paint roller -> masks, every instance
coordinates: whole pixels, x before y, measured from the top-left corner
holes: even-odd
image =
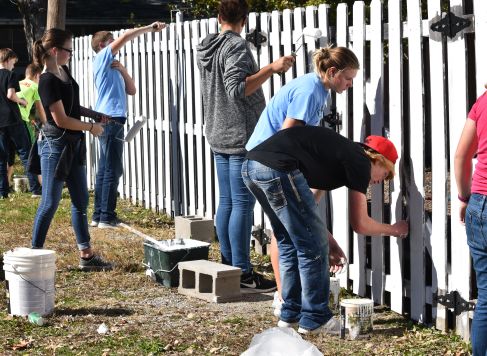
[[[142,116],[139,116],[135,122],[126,134],[123,140],[119,138],[119,140],[124,142],[129,143],[141,129],[145,124],[147,122],[147,118],[145,116],[141,115]]]
[[[308,27],[304,27],[302,31],[302,33],[294,43],[295,46],[297,42],[298,42],[304,37],[311,37],[315,39],[315,40],[322,36],[322,32],[320,29],[316,28]],[[292,56],[296,57],[297,55],[298,50],[302,47],[303,43],[302,41],[297,48],[293,51],[291,53]]]

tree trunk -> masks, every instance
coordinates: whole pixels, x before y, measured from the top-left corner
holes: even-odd
[[[66,0],[48,0],[47,24],[46,29],[54,28],[65,29],[66,9]]]
[[[26,39],[28,52],[30,61],[32,58],[32,48],[33,42],[41,37],[45,26],[46,4],[46,0],[17,0],[17,6],[22,17],[24,26],[24,30]]]

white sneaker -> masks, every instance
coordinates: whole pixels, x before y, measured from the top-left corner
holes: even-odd
[[[272,307],[274,308],[273,314],[277,317],[280,317],[281,313],[281,309],[284,302],[279,298],[279,294],[277,290],[274,294],[274,298],[272,303]]]
[[[317,334],[321,333],[324,334],[339,335],[340,331],[340,322],[336,319],[332,317],[328,322],[315,329],[311,330],[305,329],[301,327],[298,328],[298,333],[305,334]]]
[[[299,323],[297,322],[286,322],[282,320],[279,320],[277,324],[278,327],[285,328],[291,328],[297,325]]]

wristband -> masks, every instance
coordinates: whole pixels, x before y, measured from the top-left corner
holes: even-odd
[[[93,122],[91,122],[91,126],[89,130],[90,134],[92,132],[93,124]]]
[[[461,196],[458,194],[458,200],[464,203],[468,203],[469,201],[470,196],[469,196],[465,198]]]

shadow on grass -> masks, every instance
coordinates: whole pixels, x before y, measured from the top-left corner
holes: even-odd
[[[266,294],[262,294],[257,293],[253,294],[241,294],[241,297],[236,301],[241,302],[254,302],[269,301],[273,300],[273,296],[268,295]]]
[[[56,308],[54,315],[59,316],[67,315],[74,316],[100,315],[107,316],[128,316],[134,314],[134,311],[130,309],[120,308],[78,308],[80,309],[72,308]]]

